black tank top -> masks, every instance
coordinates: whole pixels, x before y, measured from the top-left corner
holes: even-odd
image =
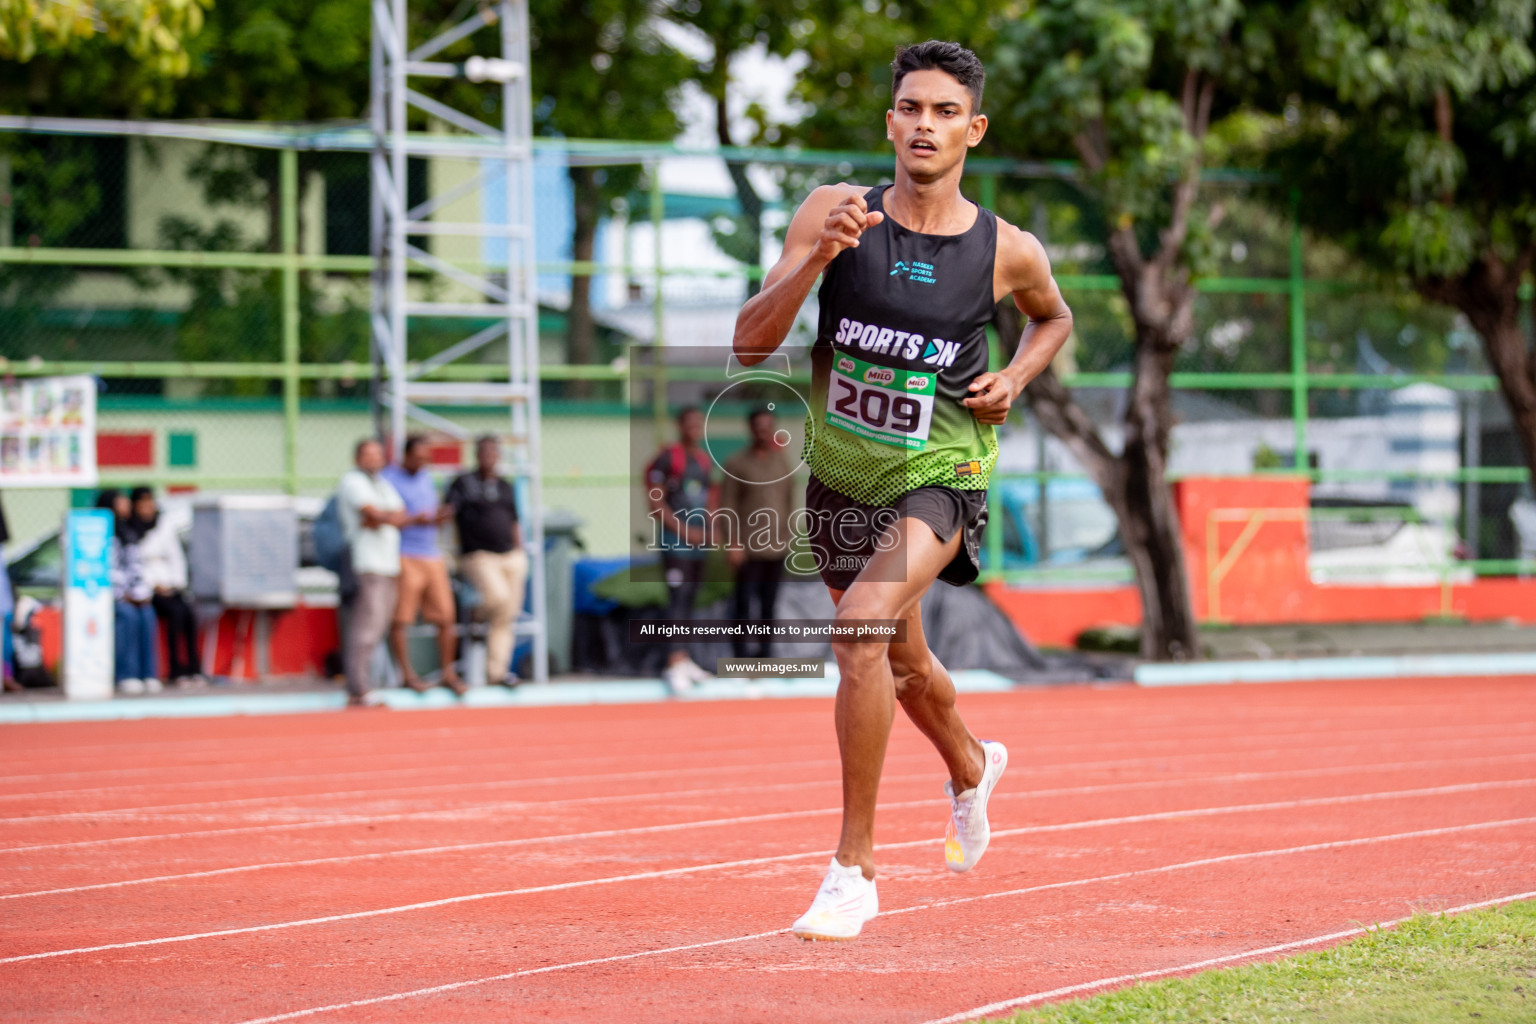
[[[887,505],[917,487],[937,485],[984,491],[997,458],[995,430],[979,423],[961,403],[972,380],[988,368],[987,324],[992,320],[997,224],[992,212],[981,208],[971,229],[957,235],[931,235],[908,230],[887,217],[862,235],[858,247],[843,250],[825,269],[819,294],[819,331],[813,351],[811,419],[806,432],[806,460],[815,476],[830,488],[871,505]],[[884,186],[865,193],[869,211],[883,211]]]

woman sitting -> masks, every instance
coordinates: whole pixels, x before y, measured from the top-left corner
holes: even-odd
[[[132,513],[135,527],[143,532],[139,547],[144,577],[152,592],[152,606],[157,617],[165,629],[169,665],[168,677],[173,685],[188,689],[205,687],[208,681],[201,671],[194,612],[186,596],[188,573],[185,552],[172,524],[161,517],[153,491],[150,487],[139,486],[131,491]]]
[[[162,685],[156,673],[156,617],[151,602],[153,591],[144,577],[140,549],[142,531],[134,521],[129,496],[109,488],[99,493],[96,506],[113,511],[115,524],[110,562],[115,608],[114,665],[117,691],[129,695],[160,692]]]

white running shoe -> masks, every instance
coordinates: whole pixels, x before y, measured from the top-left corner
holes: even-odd
[[[693,678],[686,668],[687,662],[680,662],[668,666],[664,669],[662,678],[672,695],[680,695],[692,689],[695,683]]]
[[[988,799],[1007,767],[1008,753],[1004,744],[989,741],[982,744],[985,762],[982,780],[977,787],[959,794],[954,793],[952,781],[945,781],[944,790],[951,800],[952,814],[946,833],[944,848],[947,865],[951,871],[962,872],[972,869],[987,849],[990,838],[990,827],[987,815]]]
[[[865,878],[859,866],[844,867],[834,858],[811,906],[792,926],[792,934],[809,941],[850,941],[858,936],[864,924],[878,914],[878,898],[874,881]]]
[[[714,678],[714,674],[699,665],[689,657],[680,663],[683,670],[695,684],[704,682]]]
[[[128,695],[142,695],[145,691],[145,685],[142,679],[134,678],[127,678],[117,682],[117,688],[119,692]]]
[[[163,683],[158,678],[152,677],[144,677],[143,682],[145,692],[150,693],[159,693],[163,691]]]

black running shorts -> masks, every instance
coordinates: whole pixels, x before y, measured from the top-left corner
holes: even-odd
[[[828,587],[846,591],[876,550],[876,539],[898,518],[916,518],[928,526],[940,541],[947,542],[963,530],[962,544],[952,561],[939,573],[938,579],[959,587],[975,581],[980,571],[979,552],[988,517],[986,491],[964,491],[942,486],[925,486],[906,493],[891,506],[879,507],[866,505],[828,487],[812,475],[807,485],[806,508],[809,515],[809,544],[822,579]]]

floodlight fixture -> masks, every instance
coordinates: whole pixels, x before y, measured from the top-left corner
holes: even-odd
[[[491,82],[505,84],[516,80],[524,74],[524,67],[520,62],[494,57],[472,56],[464,63],[464,76],[473,83]]]

